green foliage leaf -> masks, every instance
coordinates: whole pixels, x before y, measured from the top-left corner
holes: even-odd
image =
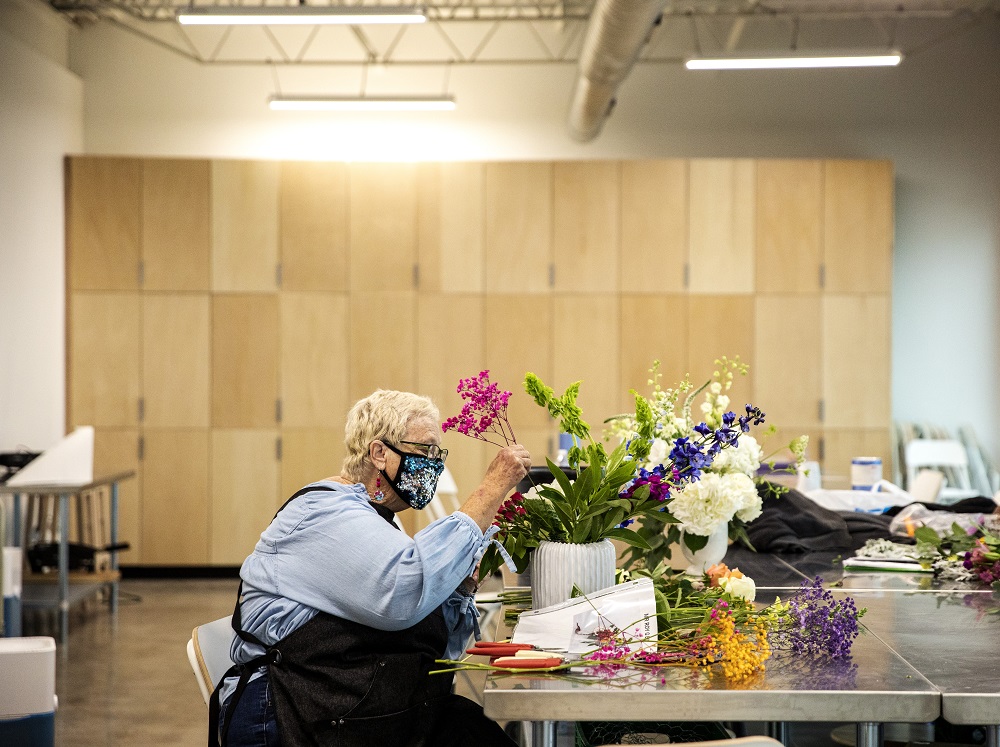
[[[623,528],[617,528],[606,531],[607,538],[617,539],[626,543],[632,546],[647,550],[652,549],[647,541],[638,532]]]
[[[683,543],[693,552],[697,552],[707,545],[709,537],[686,532],[683,536]]]
[[[941,545],[942,539],[934,529],[926,526],[917,528],[914,534],[914,539],[919,542],[925,542],[938,548]]]
[[[587,519],[580,521],[572,532],[573,542],[578,544],[587,542],[589,539],[590,531],[593,524],[593,519]]]

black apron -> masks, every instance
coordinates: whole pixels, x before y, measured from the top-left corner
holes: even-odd
[[[265,649],[265,653],[245,664],[232,667],[223,677],[240,676],[219,735],[220,683],[211,697],[209,721],[209,746],[226,745],[229,722],[252,674],[265,665],[273,695],[280,739],[283,745],[318,745],[334,747],[364,747],[368,745],[418,747],[439,743],[432,737],[440,717],[453,703],[451,674],[428,675],[437,659],[442,657],[448,644],[448,631],[440,608],[412,627],[401,631],[382,631],[321,612],[273,646],[268,646],[242,628],[240,604],[242,580],[231,624],[238,637]],[[297,492],[278,510],[305,493],[333,488],[309,487]],[[393,512],[376,504],[370,505],[391,524]]]

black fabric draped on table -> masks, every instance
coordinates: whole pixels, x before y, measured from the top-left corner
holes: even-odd
[[[763,500],[762,515],[745,527],[751,543],[758,552],[775,552],[798,553],[830,550],[839,551],[853,551],[862,547],[868,539],[889,538],[889,524],[902,507],[889,508],[883,515],[860,512],[833,511],[822,507],[797,490],[791,489],[780,493],[768,483],[763,483],[757,488]],[[958,513],[990,513],[997,507],[990,498],[969,498],[950,505],[923,503],[928,509]],[[908,538],[894,537],[894,541],[907,543]]]
[[[799,553],[830,550],[854,550],[860,548],[869,539],[889,537],[890,516],[855,512],[835,512],[822,507],[797,490],[791,489],[781,493],[765,482],[758,489],[763,500],[762,515],[745,527],[751,543],[758,552]]]

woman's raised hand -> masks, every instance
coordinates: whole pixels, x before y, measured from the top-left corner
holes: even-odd
[[[497,454],[489,466],[483,480],[484,485],[490,482],[490,486],[504,496],[524,478],[531,466],[531,458],[529,452],[518,443],[502,448]]]
[[[506,497],[507,493],[527,474],[531,464],[530,454],[522,445],[514,444],[501,449],[490,464],[479,486],[466,501],[460,510],[471,517],[484,531],[490,526],[500,505]]]

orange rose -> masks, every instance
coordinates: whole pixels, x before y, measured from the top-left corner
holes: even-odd
[[[714,565],[713,565],[706,570],[706,574],[709,576],[710,582],[710,587],[718,587],[721,579],[727,577],[730,573],[728,568],[725,563],[719,563]]]

